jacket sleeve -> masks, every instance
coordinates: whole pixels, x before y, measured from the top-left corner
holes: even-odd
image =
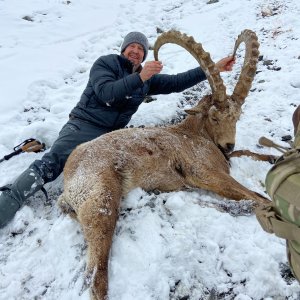
[[[149,93],[150,95],[161,94],[167,94],[175,92],[180,92],[195,85],[196,84],[206,79],[206,75],[200,67],[181,73],[175,75],[159,74],[153,76],[150,80],[150,88]]]
[[[100,57],[94,64],[91,69],[90,74],[90,81],[94,91],[99,101],[108,104],[112,106],[118,105],[122,105],[121,102],[125,101],[125,97],[131,95],[134,90],[143,85],[143,83],[138,73],[130,74],[118,80],[117,70],[114,70],[110,64]]]

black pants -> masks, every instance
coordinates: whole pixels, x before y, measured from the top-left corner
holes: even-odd
[[[58,139],[54,143],[51,148],[49,152],[44,155],[41,160],[37,160],[32,163],[29,168],[35,170],[41,177],[44,181],[44,183],[50,182],[56,179],[61,173],[63,169],[68,157],[71,153],[78,145],[91,140],[111,131],[111,129],[102,127],[98,127],[90,123],[83,121],[79,119],[73,118],[68,121],[63,127],[60,132]]]

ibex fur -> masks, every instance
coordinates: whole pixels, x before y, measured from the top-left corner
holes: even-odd
[[[173,191],[188,188],[198,188],[212,191],[223,197],[236,200],[247,199],[253,199],[258,205],[269,201],[265,197],[244,187],[229,175],[229,166],[226,154],[233,150],[235,142],[236,123],[241,113],[241,107],[247,95],[254,77],[258,58],[258,43],[255,33],[249,30],[244,30],[238,38],[236,44],[236,49],[242,41],[246,43],[245,61],[238,81],[232,96],[226,95],[225,87],[219,73],[209,55],[202,48],[201,44],[196,43],[192,38],[175,31],[166,32],[159,37],[155,44],[154,51],[156,60],[159,47],[168,42],[179,44],[188,50],[198,61],[206,74],[212,89],[212,94],[204,97],[193,109],[187,110],[188,115],[184,121],[177,125],[161,128],[133,128],[120,130],[109,133],[76,148],[70,156],[64,170],[64,191],[60,199],[60,206],[67,212],[71,212],[81,224],[88,246],[88,259],[87,272],[91,276],[91,299],[106,299],[108,282],[107,277],[109,253],[115,226],[118,216],[118,210],[121,198],[134,188],[139,187],[147,191],[158,189],[162,191]]]

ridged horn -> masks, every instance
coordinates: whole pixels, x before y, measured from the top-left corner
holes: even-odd
[[[259,49],[258,51],[259,46],[258,39],[256,35],[253,31],[247,29],[242,31],[236,40],[233,55],[234,57],[236,54],[236,52],[240,44],[243,42],[245,43],[245,56],[244,61],[239,78],[232,94],[232,99],[239,102],[242,105],[244,101],[247,96],[252,84],[254,78],[256,73],[256,66],[258,61],[259,53]]]
[[[215,66],[215,64],[212,60],[209,53],[204,51],[203,47],[200,43],[196,43],[193,37],[187,35],[175,30],[173,30],[166,32],[162,33],[157,39],[154,45],[154,56],[155,60],[158,60],[158,51],[164,44],[168,43],[172,43],[180,46],[187,50],[197,61],[200,64],[201,68],[205,73],[211,87],[212,91],[212,98],[216,101],[221,105],[226,98],[226,89],[224,85],[221,77],[218,70]]]

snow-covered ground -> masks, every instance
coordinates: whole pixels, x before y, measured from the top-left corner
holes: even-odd
[[[118,52],[123,38],[129,31],[143,31],[153,45],[160,30],[176,29],[193,36],[216,61],[231,53],[236,36],[244,29],[251,29],[257,33],[260,44],[261,59],[251,93],[247,97],[237,129],[236,148],[278,154],[275,150],[261,149],[256,146],[259,138],[264,135],[280,143],[283,135],[292,135],[291,116],[296,106],[300,104],[300,0],[222,0],[209,4],[209,0],[69,0],[0,0],[0,158],[11,152],[13,147],[27,138],[33,137],[45,142],[48,149],[56,138],[70,111],[77,102],[86,84],[90,67],[99,56]],[[136,188],[123,201],[111,251],[109,278],[111,300],[224,299],[248,300],[253,299],[300,299],[300,285],[290,276],[285,251],[285,241],[263,232],[254,215],[247,214],[248,202],[237,204],[206,191],[197,191],[154,194]],[[86,247],[80,226],[68,216],[63,215],[55,204],[63,187],[61,175],[56,181],[47,185],[51,202],[46,204],[43,194],[39,193],[27,202],[9,225],[0,230],[0,300],[38,299],[57,300],[89,299],[88,290],[82,289],[86,255]],[[159,125],[171,122],[187,105],[186,96],[199,98],[209,92],[208,83],[202,83],[196,88],[184,93],[156,97],[157,101],[143,104],[131,121],[131,125]],[[234,158],[232,162],[232,175],[250,189],[264,194],[264,178],[271,165],[246,158]],[[184,71],[197,65],[193,57],[179,47],[167,45],[161,49],[160,58],[164,65],[163,72],[171,74]],[[24,153],[0,164],[0,186],[10,183],[34,160],[40,158],[42,154]],[[233,72],[222,75],[229,94],[233,89],[244,56],[241,48]],[[147,60],[153,60],[151,50]]]

